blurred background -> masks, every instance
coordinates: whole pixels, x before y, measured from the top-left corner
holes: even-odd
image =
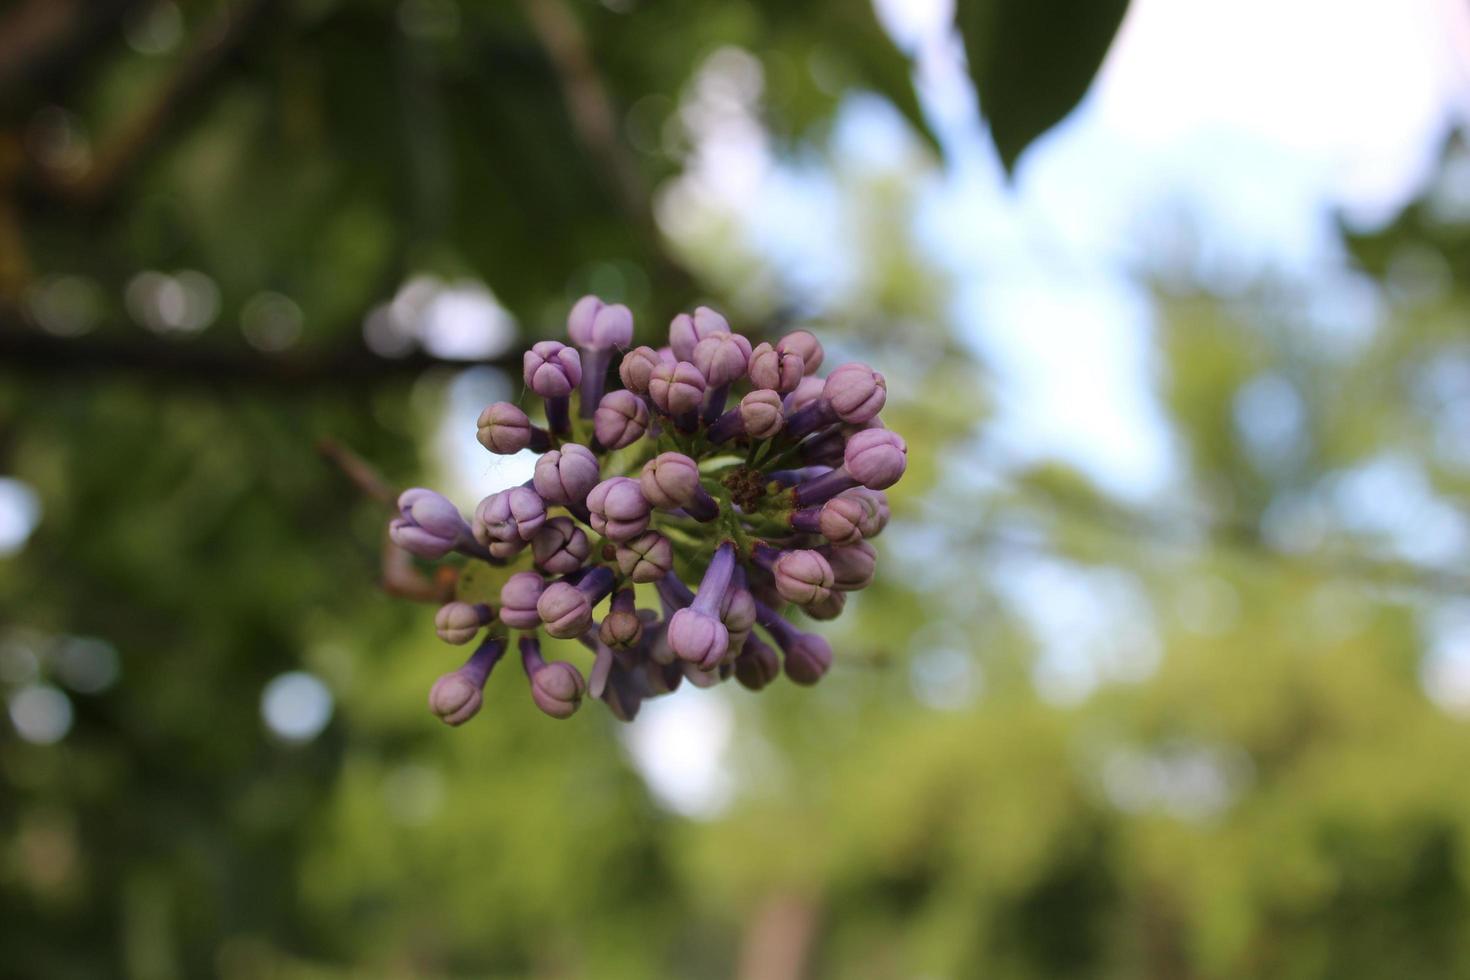
[[[1470,9],[1458,0],[746,0],[12,0],[0,10],[0,968],[3,977],[1353,978],[1470,976],[1470,155]],[[888,422],[912,447],[874,586],[829,627],[838,663],[818,688],[679,690],[623,727],[597,705],[560,724],[538,714],[515,677],[493,677],[481,717],[451,732],[425,710],[425,691],[463,655],[434,639],[432,611],[380,591],[383,509],[317,452],[322,439],[358,452],[394,486],[437,485],[463,506],[526,476],[528,460],[490,457],[472,439],[479,408],[519,394],[519,349],[561,331],[570,302],[588,291],[629,303],[648,342],[681,310],[708,301],[754,337],[805,326],[888,376]]]

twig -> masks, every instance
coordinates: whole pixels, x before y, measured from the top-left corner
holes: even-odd
[[[330,438],[323,438],[317,442],[317,451],[326,460],[338,468],[358,490],[368,497],[382,504],[390,510],[394,509],[397,493],[376,468],[354,451]]]

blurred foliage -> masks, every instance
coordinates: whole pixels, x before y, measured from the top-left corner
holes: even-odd
[[[0,560],[0,691],[63,691],[76,717],[59,743],[35,744],[0,724],[0,975],[25,978],[322,977],[1453,977],[1469,975],[1470,791],[1457,775],[1470,750],[1465,721],[1425,698],[1424,619],[1465,594],[1464,574],[1397,551],[1387,530],[1324,518],[1353,472],[1385,459],[1451,502],[1467,494],[1466,215],[1437,187],[1388,230],[1351,241],[1383,314],[1363,337],[1323,333],[1291,285],[1267,282],[1220,299],[1199,284],[1161,275],[1157,336],[1162,394],[1189,492],[1173,505],[1138,510],[1059,462],[1008,468],[982,439],[993,397],[987,372],[949,317],[950,288],[909,227],[916,197],[939,166],[902,59],[865,4],[376,0],[190,4],[21,0],[0,30],[0,470],[39,492],[44,519],[20,553]],[[424,711],[424,691],[458,660],[431,637],[431,612],[376,590],[383,511],[316,456],[322,436],[353,446],[398,485],[446,478],[433,434],[465,375],[428,357],[384,358],[363,345],[363,317],[423,272],[484,279],[529,337],[553,331],[569,300],[589,287],[631,303],[648,338],[678,309],[706,296],[765,332],[800,323],[883,368],[893,394],[886,418],[914,447],[878,581],[829,630],[841,660],[819,688],[677,693],[733,714],[731,807],[704,820],[676,816],[632,767],[626,733],[601,710],[558,725],[534,712],[517,677],[493,676],[482,717],[451,733]],[[858,265],[839,292],[816,301],[723,215],[677,237],[654,220],[660,192],[690,166],[690,134],[681,116],[711,59],[733,47],[760,66],[759,119],[782,148],[832,174]],[[1123,10],[1121,4],[961,2],[959,25],[1006,163],[1080,99]],[[834,111],[858,89],[883,95],[916,132],[912,150],[888,169],[847,171],[828,143]],[[140,271],[201,270],[219,291],[210,326],[194,334],[149,331],[123,299]],[[261,724],[261,690],[294,669],[321,677],[336,700],[327,728],[297,744]],[[264,351],[236,325],[263,290],[288,296],[301,310],[300,342]],[[1241,422],[1243,398],[1263,381],[1301,412],[1294,439],[1263,443]],[[121,678],[100,688],[72,669],[78,638],[99,638],[120,656]],[[1048,666],[1057,656],[1096,676],[1092,697],[1067,696]],[[1015,596],[1047,597],[1051,630]]]

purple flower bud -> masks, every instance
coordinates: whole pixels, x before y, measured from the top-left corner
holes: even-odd
[[[732,658],[741,651],[749,634],[756,624],[756,610],[754,597],[748,589],[732,585],[727,591],[721,606],[720,617],[729,634],[729,644],[726,659]]]
[[[703,669],[696,663],[681,661],[680,666],[684,677],[688,679],[696,688],[707,689],[718,685],[721,679],[717,670],[712,669],[707,671]]]
[[[847,593],[833,589],[824,601],[820,601],[803,607],[803,612],[812,619],[822,621],[829,621],[837,618],[845,608]]]
[[[531,542],[534,564],[548,573],[562,575],[573,572],[581,568],[590,554],[591,547],[586,533],[568,517],[558,516],[547,521],[535,535]]]
[[[455,645],[462,645],[472,641],[482,628],[494,619],[494,613],[490,606],[482,603],[476,604],[460,601],[454,601],[442,606],[435,616],[435,625],[437,634],[442,641]]]
[[[413,488],[403,492],[398,499],[400,517],[389,523],[390,539],[400,547],[419,557],[432,560],[441,558],[471,540],[471,529],[452,502],[436,492],[422,488]]]
[[[837,418],[849,423],[865,423],[877,416],[886,402],[886,383],[883,376],[866,365],[854,362],[842,365],[833,371],[826,380],[823,391],[823,397]]]
[[[649,389],[649,381],[654,370],[663,365],[676,363],[671,354],[666,358],[659,352],[647,346],[640,346],[628,352],[623,356],[619,369],[619,375],[626,389],[638,395],[648,394]]]
[[[786,649],[785,672],[794,683],[807,686],[817,683],[831,666],[833,657],[830,645],[824,638],[816,634],[803,634]]]
[[[582,375],[581,360],[577,351],[558,342],[549,340],[536,343],[523,357],[523,377],[526,384],[533,392],[545,398],[565,398],[580,385]]]
[[[497,557],[505,557],[522,549],[532,538],[546,520],[545,501],[533,490],[526,487],[513,487],[485,497],[476,508],[474,530],[475,539],[488,546]],[[496,545],[506,546],[497,550]]]
[[[524,411],[512,404],[504,401],[491,404],[484,409],[477,420],[477,440],[489,451],[496,454],[509,455],[530,447],[544,450],[550,443],[545,431],[533,426]]]
[[[562,639],[569,639],[585,633],[591,627],[593,607],[610,591],[613,581],[613,573],[605,567],[596,567],[584,576],[574,585],[564,582],[553,583],[545,588],[537,602],[537,612],[550,636]]]
[[[669,620],[668,643],[680,660],[701,665],[701,669],[708,670],[718,664],[728,650],[729,632],[719,618],[719,611],[734,572],[734,547],[727,541],[717,549],[707,568],[693,603],[686,608],[678,610]]]
[[[649,382],[649,396],[660,412],[675,417],[696,411],[701,405],[707,385],[706,380],[694,365],[688,362],[681,361],[673,365],[661,365],[652,372]]]
[[[870,585],[874,576],[876,560],[876,552],[868,542],[860,541],[855,544],[824,549],[833,578],[833,588],[844,591],[855,591],[863,589]]]
[[[483,688],[491,671],[506,651],[506,639],[502,636],[487,636],[462,667],[439,678],[431,689],[428,700],[432,712],[448,725],[457,726],[469,720],[480,710],[483,700]]]
[[[541,711],[554,718],[565,719],[574,714],[580,706],[586,685],[579,671],[569,663],[558,661],[547,663],[542,656],[538,639],[533,636],[522,636],[519,642],[524,670],[529,680],[533,701]]]
[[[594,430],[597,443],[610,450],[616,450],[631,445],[644,435],[649,423],[649,413],[643,400],[628,390],[618,390],[604,396],[594,414]]]
[[[720,314],[706,307],[697,307],[693,315],[681,313],[673,319],[670,329],[670,346],[675,357],[682,362],[691,360],[695,348],[700,341],[715,334],[731,332],[728,321]]]
[[[826,558],[814,550],[800,549],[782,553],[772,565],[771,570],[777,590],[784,599],[803,606],[824,600],[830,593],[834,583],[834,573]]]
[[[624,650],[637,646],[644,634],[643,622],[636,609],[634,591],[630,588],[624,588],[614,594],[610,611],[604,617],[599,629],[599,639],[610,648]]]
[[[802,379],[792,391],[783,399],[783,405],[787,414],[792,415],[817,402],[821,399],[825,386],[825,380],[811,375]]]
[[[763,342],[755,347],[749,359],[748,372],[751,383],[755,388],[772,390],[782,395],[795,390],[804,375],[804,364],[801,356],[794,351],[782,352],[775,349],[771,344]]]
[[[822,345],[813,334],[805,330],[797,330],[780,339],[774,347],[778,352],[795,354],[802,359],[804,374],[811,378],[821,365],[824,355]]]
[[[845,451],[844,468],[854,480],[873,490],[884,490],[898,481],[905,471],[907,450],[905,441],[894,432],[886,429],[864,429],[850,437]]]
[[[658,532],[648,531],[618,546],[615,553],[615,560],[621,574],[632,582],[642,584],[656,581],[664,577],[672,567],[672,548],[668,539]]]
[[[623,304],[604,304],[601,299],[593,295],[588,295],[579,300],[571,309],[567,322],[569,335],[574,345],[580,348],[599,350],[628,347],[633,335],[634,324],[631,311]]]
[[[772,648],[758,637],[752,634],[747,636],[742,650],[734,662],[736,680],[743,686],[752,691],[758,691],[767,686],[779,676],[781,669],[780,659]]]
[[[606,685],[601,696],[614,716],[621,721],[630,722],[635,719],[644,697],[644,687],[639,678],[631,671],[621,665],[614,664],[609,672]]]
[[[644,497],[654,506],[663,510],[685,509],[695,520],[712,521],[718,514],[718,505],[701,484],[698,466],[691,457],[675,452],[665,452],[646,463],[640,475],[640,485]]]
[[[586,501],[593,529],[615,543],[627,542],[643,533],[648,527],[651,506],[642,493],[638,481],[627,477],[613,477],[595,485],[588,494]]]
[[[833,544],[843,545],[855,543],[862,540],[862,525],[872,510],[872,504],[854,495],[850,491],[832,498],[819,508],[811,508],[791,513],[790,523],[794,529],[810,533],[819,533]]]
[[[537,493],[548,502],[565,505],[582,505],[592,487],[596,485],[600,477],[598,459],[586,446],[570,443],[544,453],[536,462],[533,481]]]
[[[866,540],[875,537],[887,526],[890,519],[890,510],[886,493],[861,487],[850,491],[846,495],[854,496],[865,504],[864,518],[860,526],[861,533]]]
[[[757,389],[746,394],[739,403],[738,410],[746,436],[756,439],[771,438],[780,432],[785,423],[781,398],[775,391],[766,389]]]
[[[691,360],[694,365],[704,377],[708,387],[712,388],[729,384],[745,376],[751,352],[751,345],[743,335],[729,333],[721,333],[705,337],[696,345]]]
[[[500,594],[501,601],[500,618],[510,628],[522,630],[533,630],[539,628],[543,620],[537,610],[538,602],[545,588],[543,577],[533,572],[519,572],[510,576],[503,585]]]

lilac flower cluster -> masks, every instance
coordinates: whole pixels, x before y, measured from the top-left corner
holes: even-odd
[[[432,712],[453,726],[477,714],[488,675],[510,647],[508,632],[519,631],[518,648],[535,705],[548,715],[566,719],[590,693],[623,720],[632,720],[644,699],[674,691],[684,680],[703,688],[731,678],[757,691],[784,673],[796,684],[813,685],[831,667],[832,651],[826,640],[786,618],[793,605],[816,621],[839,616],[849,593],[871,584],[876,562],[871,541],[890,519],[885,491],[905,473],[907,445],[878,419],[887,395],[884,377],[864,364],[848,362],[821,376],[824,351],[816,336],[799,330],[771,343],[752,344],[708,307],[673,318],[666,348],[632,347],[634,320],[627,307],[588,296],[576,303],[567,319],[571,346],[547,339],[524,353],[524,384],[544,404],[544,426],[510,402],[493,403],[478,416],[478,441],[493,454],[539,451],[532,481],[483,498],[468,520],[443,496],[419,487],[403,493],[389,530],[392,541],[420,558],[439,560],[453,553],[512,570],[499,590],[498,602],[451,601],[435,616],[438,635],[449,644],[478,643],[463,667],[439,679],[429,695]],[[579,641],[593,653],[588,676],[570,663],[543,659],[540,632]],[[639,609],[637,585],[661,608]],[[622,386],[607,391],[613,371]]]

